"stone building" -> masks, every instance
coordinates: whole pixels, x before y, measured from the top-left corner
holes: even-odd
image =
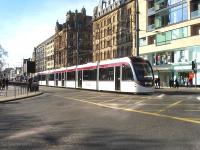
[[[78,64],[82,64],[87,62],[92,61],[92,17],[86,15],[86,11],[83,7],[80,13],[76,10],[75,12],[68,11],[66,15],[66,22],[63,24],[59,24],[57,20],[54,44],[55,56],[55,68],[70,66]]]
[[[34,48],[35,54],[35,58],[36,72],[40,72],[46,70],[45,63],[45,50],[44,52],[45,46],[45,42],[43,42]]]
[[[123,57],[127,56],[136,55],[135,46],[135,22],[135,15],[134,17],[135,12],[134,10],[135,4],[133,0],[100,0],[99,5],[94,8],[93,17],[93,61]]]
[[[55,60],[54,55],[54,35],[50,37],[34,48],[34,51],[32,55],[32,61],[35,61],[36,68],[36,72],[39,72],[47,70],[54,69],[55,65],[54,67],[54,58]]]
[[[67,43],[66,36],[66,31],[67,31],[66,27],[66,23],[62,24],[59,24],[58,20],[56,23],[55,31],[54,46],[54,56],[55,62],[54,67],[57,68],[64,67],[66,66],[66,62],[67,60],[66,58],[67,54],[66,41]]]
[[[45,45],[45,62],[46,70],[49,70],[54,69],[55,65],[54,67],[54,58],[55,60],[54,55],[55,57],[54,52],[54,35],[52,36],[46,40]]]

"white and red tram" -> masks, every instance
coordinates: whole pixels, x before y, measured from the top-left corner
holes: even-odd
[[[94,90],[111,91],[125,92],[136,93],[150,93],[154,91],[154,77],[152,68],[149,62],[139,57],[126,57],[122,58],[108,60],[101,60],[100,63],[96,62],[97,63],[89,63],[81,65],[63,68],[41,72],[37,73],[39,81],[39,85],[54,86],[61,87],[78,88]]]

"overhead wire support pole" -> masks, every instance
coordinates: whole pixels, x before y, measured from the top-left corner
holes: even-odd
[[[100,66],[99,68],[100,62],[100,28],[98,25],[98,39],[99,41],[98,44],[99,42],[98,46],[99,44],[98,49],[98,55],[97,68],[97,84],[96,82],[97,87],[96,87],[98,91],[99,89],[99,75],[100,71],[99,73]],[[96,37],[95,40],[96,42]]]
[[[77,44],[76,57],[76,67],[75,80],[75,88],[79,87],[77,86],[78,80],[78,69],[79,55],[79,25],[77,21],[76,21],[77,35]]]
[[[135,42],[136,52],[136,56],[139,56],[139,30],[140,32],[139,25],[139,4],[138,0],[135,0],[135,33],[136,31],[135,36]]]

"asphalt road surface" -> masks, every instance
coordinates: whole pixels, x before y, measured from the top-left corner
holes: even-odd
[[[200,103],[199,98],[200,94],[178,95],[174,94],[167,95],[167,94],[158,93],[151,95],[138,95],[114,93],[109,93],[92,91],[57,88],[52,88],[42,87],[44,94],[36,97],[10,102],[0,104],[0,149],[23,150],[35,149],[54,150],[106,150],[176,150],[200,150]]]

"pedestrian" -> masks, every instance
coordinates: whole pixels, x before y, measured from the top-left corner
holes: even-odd
[[[157,79],[155,79],[155,88],[157,88]]]
[[[174,86],[174,80],[172,78],[169,80],[169,84],[170,88]]]
[[[28,81],[28,91],[30,91],[31,93],[32,89],[32,78],[29,78]]]
[[[175,86],[178,90],[179,86],[179,83],[177,79],[175,79]]]
[[[6,89],[5,88],[5,78],[3,78],[2,81],[2,90]]]
[[[160,89],[160,78],[157,79],[158,88]]]
[[[6,90],[8,90],[8,87],[9,81],[7,77],[5,81]]]
[[[0,79],[0,90],[2,90],[2,79]]]

